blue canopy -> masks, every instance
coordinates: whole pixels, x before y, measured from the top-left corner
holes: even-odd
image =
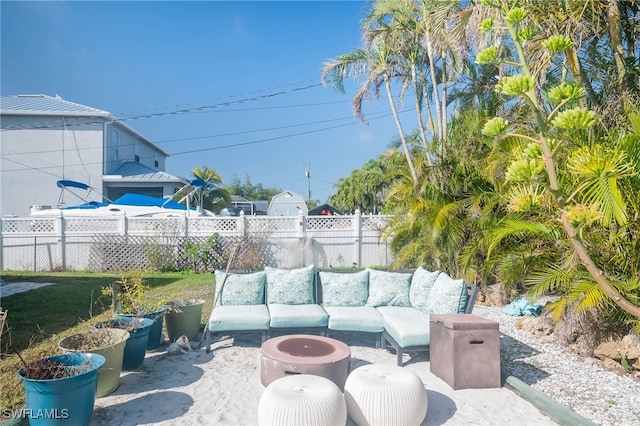
[[[91,188],[88,185],[80,182],[69,180],[57,180],[56,185],[60,188],[68,187],[72,187],[86,190]]]

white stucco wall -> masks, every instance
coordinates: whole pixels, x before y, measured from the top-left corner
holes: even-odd
[[[44,116],[40,117],[2,116],[3,127],[16,126],[25,128],[13,130],[3,130],[0,134],[0,144],[2,176],[0,199],[0,216],[13,215],[28,216],[32,205],[57,205],[60,192],[55,183],[61,179],[77,180],[101,191],[102,185],[103,145],[103,124],[95,120],[87,124],[63,127],[60,117]],[[81,201],[72,196],[66,196],[65,201],[69,204],[77,204]],[[37,128],[29,123],[47,123]],[[90,199],[99,200],[99,196],[95,196]]]

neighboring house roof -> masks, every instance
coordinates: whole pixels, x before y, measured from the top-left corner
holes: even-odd
[[[184,179],[163,171],[159,171],[139,163],[128,161],[126,161],[110,171],[108,174],[103,176],[103,182],[132,182],[144,180],[146,182],[156,181],[161,182],[173,181],[174,182],[185,183]]]
[[[33,116],[52,116],[100,118],[101,119],[123,128],[137,137],[143,142],[153,146],[158,151],[168,158],[169,154],[151,141],[132,128],[125,124],[123,120],[119,119],[108,112],[62,99],[60,96],[53,97],[41,94],[33,95],[9,95],[0,97],[0,115]],[[15,126],[2,126],[3,129],[10,130],[18,130],[24,128],[46,128],[52,124],[44,122],[42,123],[36,123],[27,127],[23,124]],[[69,124],[81,124],[76,121]]]
[[[66,115],[91,116],[110,116],[110,113],[94,108],[64,100],[60,96],[52,97],[40,94],[38,95],[18,95],[4,96],[0,97],[0,110],[2,114],[11,115],[61,115],[62,112]]]
[[[232,203],[235,202],[239,203],[242,202],[247,203],[245,202],[250,202],[249,200],[241,196],[237,195],[230,195],[230,199]]]
[[[321,215],[323,210],[327,210],[331,212],[332,215],[344,215],[342,214],[344,213],[339,210],[328,204],[323,204],[309,211],[308,215]]]

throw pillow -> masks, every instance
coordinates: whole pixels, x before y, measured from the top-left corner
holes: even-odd
[[[295,305],[298,304],[311,304],[315,303],[314,287],[314,279],[315,269],[313,265],[307,267],[289,270],[270,267],[265,267],[267,286],[267,304],[286,304]]]
[[[232,273],[228,275],[219,300],[219,305],[257,305],[265,303],[265,297],[266,273],[262,271],[253,273],[243,274]],[[224,271],[215,270],[216,294],[216,298],[224,279]]]
[[[369,273],[367,270],[353,273],[346,273],[327,272],[321,271],[319,275],[322,292],[323,304],[326,306],[347,307],[364,306],[367,301],[368,295],[368,285]]]
[[[428,313],[427,308],[433,286],[440,272],[438,271],[431,272],[421,267],[419,267],[414,273],[411,280],[410,293],[409,295],[411,306],[423,312]]]
[[[409,292],[412,274],[408,273],[381,271],[366,268],[369,273],[369,294],[366,305],[375,307],[380,306],[410,306]]]
[[[466,285],[462,279],[452,279],[446,272],[441,272],[438,276],[433,286],[426,308],[426,313],[433,314],[447,314],[462,313],[468,297],[467,289]]]

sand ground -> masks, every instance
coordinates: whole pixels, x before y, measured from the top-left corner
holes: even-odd
[[[112,394],[97,400],[91,425],[117,426],[126,425],[258,425],[258,404],[264,388],[260,380],[260,334],[247,333],[231,338],[224,338],[214,344],[212,352],[206,353],[204,348],[181,355],[167,355],[167,345],[162,345],[157,350],[148,352],[143,366],[139,370],[122,373],[119,388]],[[424,383],[428,398],[428,412],[422,425],[555,425],[553,421],[530,403],[506,388],[452,390],[447,383],[430,373],[428,356],[423,353],[411,358],[405,354],[406,368],[416,373]],[[344,341],[351,346],[351,369],[370,363],[396,364],[396,355],[384,349],[376,348],[373,340],[350,333],[332,333],[331,337]]]

